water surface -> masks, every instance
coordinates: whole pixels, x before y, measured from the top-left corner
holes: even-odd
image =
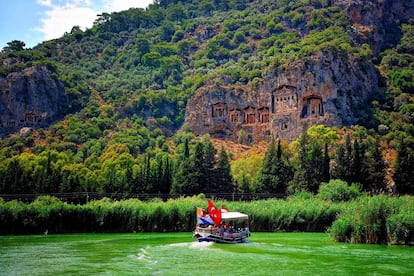
[[[108,275],[278,275],[414,275],[414,248],[404,246],[358,245],[333,242],[327,234],[319,233],[253,233],[250,242],[235,245],[194,242],[191,238],[191,233],[138,233],[134,234],[92,234],[25,236],[0,236],[0,275],[89,275],[93,274]]]

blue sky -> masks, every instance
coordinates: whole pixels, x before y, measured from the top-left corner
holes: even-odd
[[[70,32],[73,26],[78,25],[83,29],[92,27],[94,21],[97,15],[103,12],[110,12],[126,10],[132,7],[146,8],[154,0],[0,0],[0,49],[7,45],[7,41],[18,40],[25,42],[27,48],[31,48],[43,41],[61,37],[66,32]]]

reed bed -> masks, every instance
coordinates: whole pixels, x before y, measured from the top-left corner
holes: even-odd
[[[322,232],[329,231],[335,240],[344,242],[369,243],[410,244],[414,241],[414,197],[362,196],[349,202],[333,202],[310,196],[294,196],[287,199],[271,199],[246,202],[214,201],[217,208],[224,206],[232,211],[238,211],[249,214],[250,222],[250,228],[253,232],[264,231],[301,231]],[[106,198],[81,205],[69,204],[48,196],[43,196],[31,203],[25,203],[17,201],[0,201],[0,234],[24,234],[106,232],[185,232],[193,231],[195,224],[195,207],[201,207],[207,209],[207,201],[203,196],[182,198],[165,201],[160,200],[142,201],[134,199],[115,201]]]
[[[376,244],[414,244],[414,198],[409,196],[397,197],[392,197],[383,195],[373,196],[374,197],[364,196],[359,198],[344,205],[344,207],[338,217],[333,223],[329,231],[334,239],[341,242]]]

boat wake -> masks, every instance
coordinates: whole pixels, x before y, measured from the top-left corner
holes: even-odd
[[[206,242],[193,242],[177,243],[166,245],[169,247],[187,247],[193,249],[202,249],[210,247],[215,242],[208,242],[204,241]]]
[[[140,248],[140,251],[135,257],[136,260],[142,261],[149,265],[154,265],[158,262],[157,261],[152,259],[148,251],[144,248]]]
[[[202,249],[207,248],[214,244],[214,242],[210,242],[205,241],[201,242],[192,242],[190,246],[190,248],[198,249]]]

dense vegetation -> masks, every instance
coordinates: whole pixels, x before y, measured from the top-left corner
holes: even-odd
[[[143,193],[183,195],[224,192],[295,194],[299,191],[308,191],[325,200],[329,193],[323,190],[331,179],[342,179],[347,185],[335,185],[337,189],[352,190],[329,199],[335,201],[354,198],[355,192],[414,194],[414,116],[414,22],[399,22],[398,32],[384,33],[387,42],[378,53],[373,53],[369,45],[359,43],[353,35],[347,12],[326,0],[274,1],[222,0],[184,1],[160,0],[145,9],[130,9],[126,11],[99,15],[93,27],[85,31],[76,26],[61,38],[44,42],[32,49],[24,49],[24,42],[12,41],[0,54],[0,59],[11,64],[0,66],[0,76],[31,66],[46,66],[53,76],[63,82],[71,100],[66,117],[49,127],[35,130],[30,136],[11,135],[0,140],[0,194],[78,192],[103,192],[126,195]],[[342,129],[314,126],[306,130],[295,142],[271,141],[264,156],[260,153],[234,158],[234,153],[219,147],[215,148],[210,137],[196,137],[182,124],[186,101],[197,88],[209,83],[256,86],[270,70],[282,70],[287,61],[305,60],[317,51],[331,51],[339,55],[352,55],[360,61],[375,62],[381,77],[381,89],[372,94],[369,102],[357,107],[358,125]],[[132,200],[111,204],[101,201],[79,206],[56,202],[39,214],[41,203],[2,202],[2,220],[10,222],[18,233],[17,224],[38,231],[41,223],[22,213],[27,212],[38,218],[50,218],[51,214],[59,220],[56,228],[94,231],[143,230],[153,231],[154,224],[141,224],[141,213],[134,215],[128,212],[143,212],[144,204]],[[387,218],[397,203],[385,197],[376,197],[357,204],[380,204],[387,215],[378,224],[381,229],[398,225],[400,219],[409,227],[387,231],[387,238],[379,237],[380,242],[388,241],[406,231],[412,234],[412,216],[399,214]],[[331,230],[341,232],[341,226],[347,227],[338,239],[360,241],[367,238],[349,237],[351,233],[362,233],[363,221],[351,221],[351,203]],[[256,230],[310,230],[303,226],[287,227],[282,220],[255,220]],[[194,206],[191,202],[186,208],[174,207],[173,216],[183,218],[183,223],[170,230],[189,230],[192,225],[188,220]],[[102,227],[96,212],[106,205],[104,214],[120,220],[134,218],[129,227],[127,223]],[[327,213],[313,231],[328,226],[335,218],[336,207],[321,201],[317,201]],[[263,209],[287,203],[263,201]],[[74,217],[66,222],[59,219],[63,213]],[[251,208],[239,203],[234,203],[235,209]],[[155,207],[160,217],[164,207]],[[123,216],[120,210],[127,210]]]
[[[254,1],[240,0],[166,1],[160,0],[145,9],[131,9],[126,11],[99,15],[93,27],[85,31],[76,26],[61,38],[44,42],[32,49],[25,49],[22,41],[11,41],[1,54],[1,60],[13,59],[15,63],[0,66],[0,76],[31,66],[45,66],[64,84],[71,101],[66,118],[47,128],[35,130],[31,136],[20,137],[13,135],[0,140],[0,194],[23,193],[45,194],[59,192],[105,192],[121,194],[148,193],[193,195],[202,192],[287,193],[292,194],[304,190],[316,194],[322,183],[328,183],[330,179],[340,179],[359,189],[373,194],[388,191],[391,187],[400,194],[414,194],[414,130],[413,126],[414,60],[414,22],[400,22],[400,38],[388,42],[378,55],[372,52],[369,45],[361,45],[353,38],[347,12],[325,0],[301,1]],[[196,137],[185,127],[181,129],[186,101],[196,89],[208,83],[223,83],[235,85],[254,85],[261,82],[268,71],[282,69],[287,62],[306,59],[313,53],[327,50],[343,55],[353,55],[363,62],[375,62],[382,76],[383,88],[372,95],[370,102],[358,108],[358,125],[342,129],[319,126],[309,128],[292,144],[282,141],[271,141],[265,155],[257,154],[242,157],[229,163],[233,153],[220,148],[215,149],[209,137]]]
[[[348,201],[335,202],[317,197],[313,197],[310,193],[301,193],[284,200],[263,200],[248,202],[217,201],[218,206],[223,205],[232,210],[237,210],[250,214],[250,227],[253,232],[262,231],[329,231],[335,240],[362,243],[414,244],[414,201],[412,197],[366,196],[358,193],[356,199]],[[0,202],[0,234],[28,234],[90,232],[141,232],[192,231],[195,223],[195,207],[206,207],[206,201],[203,196],[182,198],[173,200],[144,202],[134,199],[119,201],[104,199],[97,201],[93,201],[83,205],[75,205],[62,202],[53,197],[43,196],[31,203],[24,203],[16,201]],[[331,195],[336,197],[340,194],[335,188],[330,188]],[[331,183],[331,186],[338,186],[338,183]]]

